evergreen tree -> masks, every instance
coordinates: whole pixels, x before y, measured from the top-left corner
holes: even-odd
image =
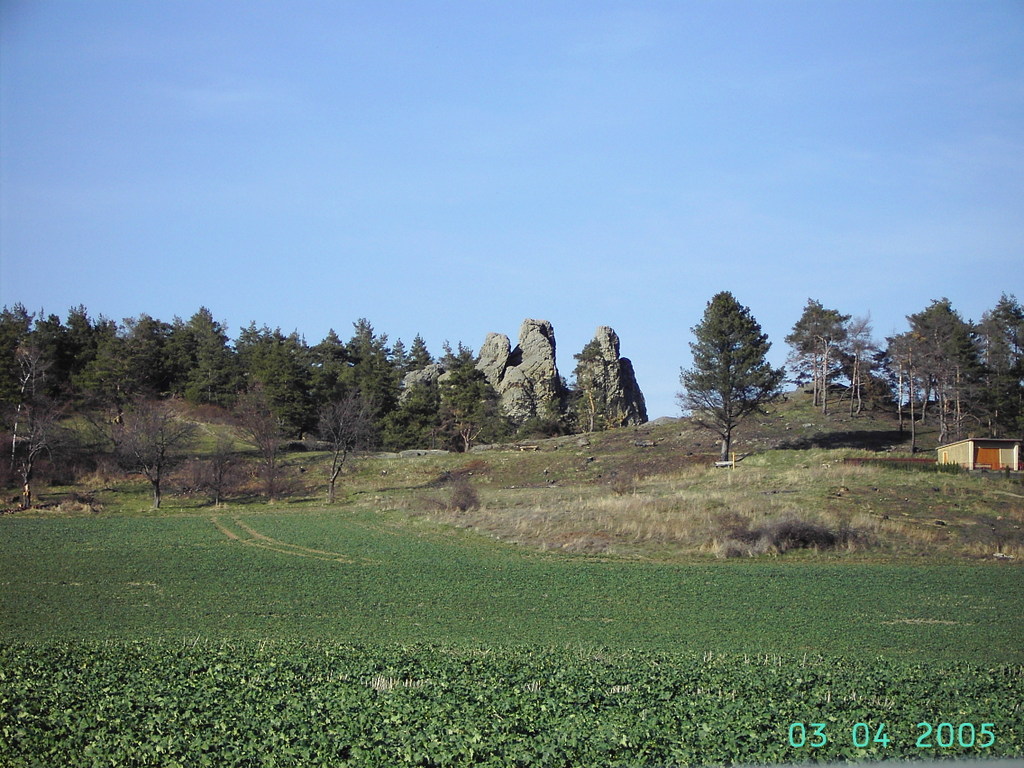
[[[979,338],[985,371],[985,405],[990,435],[996,436],[1020,437],[1024,432],[1024,309],[1014,296],[1003,294],[1000,300],[992,310],[984,314],[979,329]]]
[[[170,341],[173,329],[171,325],[143,314],[136,318],[129,318],[124,321],[124,353],[134,391],[151,396],[163,396],[169,394],[174,376],[173,360],[169,353]]]
[[[312,400],[318,409],[325,404],[343,399],[348,394],[349,386],[346,382],[351,365],[346,346],[331,328],[324,339],[309,350],[312,369],[310,383]]]
[[[95,321],[91,320],[84,305],[79,305],[69,310],[65,324],[66,332],[65,342],[69,361],[69,374],[71,379],[80,374],[95,357],[102,342],[114,333],[117,325],[102,315]]]
[[[955,311],[948,299],[944,298],[933,302],[924,310],[909,316],[910,332],[917,350],[917,367],[923,376],[926,389],[922,410],[922,420],[930,398],[935,398],[938,414],[940,444],[965,436],[965,425],[968,419],[975,421],[979,419],[979,405],[982,388],[982,370],[975,329]]]
[[[347,371],[345,383],[351,390],[359,394],[366,401],[375,424],[382,425],[385,418],[397,405],[400,379],[398,369],[393,364],[386,334],[376,334],[370,322],[364,318],[354,323],[354,334],[345,348],[351,364]]]
[[[0,314],[0,405],[15,405],[22,401],[22,386],[19,372],[18,351],[27,341],[32,325],[34,315],[28,312],[20,302],[11,308],[4,307]]]
[[[89,407],[112,410],[115,419],[119,420],[125,408],[138,391],[135,379],[130,370],[125,338],[115,322],[102,319],[94,328],[95,352],[89,361],[73,380],[76,389],[83,394]]]
[[[441,430],[453,450],[467,451],[477,442],[497,442],[508,436],[510,429],[508,421],[501,413],[499,396],[476,365],[476,361],[471,350],[460,343],[456,354],[445,344],[446,357],[442,361],[448,371],[439,382],[441,401]]]
[[[862,410],[865,391],[869,393],[877,382],[873,375],[875,356],[879,351],[872,338],[872,326],[868,317],[857,317],[847,323],[845,338],[840,351],[842,371],[850,382],[850,412],[852,416]]]
[[[400,377],[410,370],[409,363],[409,356],[403,341],[399,337],[391,347],[390,352],[390,360],[400,379]]]
[[[697,424],[716,433],[721,439],[721,461],[728,461],[734,429],[746,416],[762,410],[764,406],[779,397],[785,370],[772,368],[765,358],[771,344],[748,309],[740,305],[730,292],[719,292],[708,304],[701,322],[692,329],[696,340],[690,344],[694,367],[681,370],[680,381],[685,390],[679,395],[682,408],[692,411]]]
[[[55,313],[44,319],[37,319],[32,332],[36,344],[45,354],[50,363],[47,385],[50,397],[66,401],[74,397],[76,381],[85,369],[96,357],[100,344],[116,332],[116,325],[102,318],[94,324],[84,306],[80,305],[69,310],[65,324]]]
[[[49,364],[46,380],[46,393],[49,398],[66,399],[71,391],[71,369],[74,359],[68,344],[68,333],[59,316],[52,313],[45,318],[36,319],[31,332],[32,342],[42,353]]]
[[[433,359],[422,336],[418,333],[413,340],[407,358],[407,367],[408,371],[422,369],[433,363]]]
[[[891,378],[891,384],[896,393],[896,398],[900,433],[904,430],[905,410],[909,412],[909,420],[911,435],[910,453],[916,452],[916,426],[919,409],[918,403],[922,393],[926,390],[920,370],[919,360],[922,356],[919,352],[919,340],[909,331],[886,338],[887,346],[885,356],[885,362]]]
[[[225,324],[217,321],[206,307],[201,307],[185,324],[175,317],[170,353],[174,359],[175,381],[173,390],[193,404],[210,404],[229,407],[233,404],[242,385],[240,367],[235,353],[230,346]]]
[[[569,391],[571,404],[570,409],[576,429],[588,432],[621,426],[625,418],[621,408],[614,408],[608,397],[609,388],[618,375],[618,362],[612,363],[602,356],[600,342],[595,338],[584,346],[580,353],[574,355],[577,364],[574,370],[574,385]]]
[[[382,432],[383,443],[389,450],[401,450],[415,448],[437,448],[441,429],[441,397],[438,381],[427,381],[416,384],[403,393],[399,405],[385,417]]]
[[[273,412],[279,419],[285,434],[289,436],[301,436],[315,427],[315,416],[310,395],[311,369],[307,345],[295,332],[285,337],[279,329],[257,328],[254,322],[240,333],[236,345],[238,357],[250,390],[256,383],[260,386]]]
[[[785,341],[793,347],[791,366],[796,374],[798,383],[804,383],[809,375],[812,385],[813,401],[816,406],[820,405],[823,413],[827,413],[828,395],[831,382],[840,365],[838,349],[846,339],[847,333],[846,323],[850,320],[850,315],[844,315],[833,309],[827,309],[818,301],[809,299],[802,314]]]

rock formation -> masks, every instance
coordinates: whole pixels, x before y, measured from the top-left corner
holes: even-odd
[[[594,338],[577,357],[579,362],[576,369],[577,384],[585,401],[580,404],[581,413],[589,420],[585,427],[593,428],[598,420],[607,426],[639,425],[648,421],[644,397],[637,383],[631,361],[620,356],[619,338],[612,328],[600,325],[596,330]]]
[[[560,416],[566,392],[558,372],[555,357],[555,339],[551,323],[544,320],[526,319],[521,326],[517,345],[513,350],[507,335],[494,333],[489,334],[480,350],[478,367],[500,396],[503,410],[514,423],[521,424],[532,417]]]
[[[433,363],[423,368],[411,371],[404,376],[398,402],[404,402],[409,396],[414,387],[421,384],[431,385],[437,383],[445,372],[445,368],[439,363]]]
[[[480,350],[476,366],[498,394],[503,412],[517,426],[533,418],[565,417],[569,393],[557,369],[554,330],[549,320],[525,319],[521,325],[517,345],[513,348],[507,335],[496,333],[488,334]],[[599,326],[593,339],[576,358],[579,362],[576,369],[577,386],[580,396],[573,408],[583,430],[642,424],[648,420],[644,398],[637,384],[631,362],[619,356],[619,340],[614,330],[606,326]],[[442,382],[450,375],[439,362],[405,374],[400,398],[403,403],[416,384]]]

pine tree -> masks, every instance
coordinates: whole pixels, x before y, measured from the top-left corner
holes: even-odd
[[[137,318],[129,318],[124,321],[124,350],[130,375],[133,379],[135,391],[152,396],[161,396],[169,394],[174,376],[173,360],[169,354],[169,346],[173,328],[170,324],[157,320],[146,314],[142,314]]]
[[[922,422],[930,397],[935,397],[938,412],[940,444],[952,439],[959,439],[965,435],[964,425],[969,416],[977,418],[982,380],[982,371],[977,340],[973,325],[962,318],[947,298],[932,302],[925,310],[909,316],[910,331],[918,351],[918,369],[924,377],[926,389],[922,410]]]
[[[238,361],[234,352],[230,347],[225,325],[215,320],[210,310],[202,306],[185,324],[175,318],[170,346],[176,373],[174,391],[182,395],[190,402],[198,404],[211,404],[228,407],[233,404],[242,385]]]
[[[399,388],[399,373],[391,358],[391,351],[387,344],[388,338],[386,334],[376,334],[370,322],[364,318],[354,323],[354,334],[345,348],[351,364],[346,373],[345,384],[353,391],[359,394],[368,404],[374,423],[381,426],[385,417],[397,404]]]
[[[438,448],[441,424],[441,399],[439,385],[436,380],[417,383],[403,393],[400,404],[385,417],[381,432],[384,445],[389,450],[401,450],[415,448]]]
[[[886,365],[891,375],[891,380],[896,396],[900,434],[904,429],[904,401],[909,409],[909,420],[911,436],[910,453],[917,451],[916,438],[917,406],[919,394],[926,389],[922,382],[919,363],[919,342],[910,331],[886,338],[887,346],[885,356]]]
[[[851,315],[844,315],[833,309],[827,309],[818,301],[809,299],[802,314],[785,341],[794,348],[791,366],[800,378],[811,375],[813,404],[821,407],[823,413],[827,413],[828,394],[832,378],[839,365],[838,347],[847,339],[847,324]]]
[[[23,386],[19,370],[18,351],[28,339],[34,316],[20,302],[11,308],[4,307],[0,314],[0,405],[16,405],[23,400]]]
[[[87,403],[94,408],[109,410],[115,420],[119,421],[127,405],[137,392],[136,383],[130,370],[125,338],[114,321],[107,321],[101,326],[97,326],[95,353],[78,375],[73,378],[74,385],[84,396]]]
[[[476,365],[472,350],[459,343],[457,352],[452,352],[450,345],[445,345],[446,355],[444,362],[447,372],[439,382],[441,398],[441,429],[448,439],[451,448],[467,452],[477,441],[496,442],[508,436],[509,426],[500,409],[499,396]]]
[[[681,370],[680,380],[684,390],[679,396],[682,408],[692,411],[696,423],[721,437],[721,461],[728,461],[734,429],[746,416],[759,411],[781,394],[784,370],[772,368],[765,358],[771,344],[748,309],[739,304],[730,292],[719,292],[708,304],[701,322],[692,329],[696,340],[689,345],[693,356],[693,368]]]
[[[408,370],[418,370],[424,368],[433,363],[433,359],[422,336],[418,333],[414,338],[408,353],[407,362]]]
[[[979,333],[985,370],[985,405],[990,434],[994,436],[1007,436],[1018,437],[1024,434],[1024,310],[1014,296],[1004,294],[994,308],[983,315]]]
[[[316,413],[311,406],[310,389],[311,368],[308,347],[296,331],[286,336],[278,329],[271,330],[265,326],[258,328],[252,323],[240,334],[237,344],[238,355],[249,389],[257,385],[261,386],[273,412],[280,420],[281,426],[287,436],[300,436],[315,427]]]
[[[574,370],[574,384],[571,390],[572,410],[577,429],[587,432],[605,429],[608,425],[619,426],[613,419],[609,420],[607,389],[611,372],[607,370],[602,357],[599,342],[594,338],[579,353],[574,355],[577,364]]]
[[[311,369],[311,398],[318,409],[325,404],[343,399],[347,395],[349,388],[346,382],[347,370],[352,366],[346,347],[334,330],[330,329],[324,339],[310,349]]]

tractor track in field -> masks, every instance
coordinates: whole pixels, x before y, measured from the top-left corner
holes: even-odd
[[[246,545],[294,556],[349,564],[374,562],[367,558],[354,558],[341,553],[313,548],[281,541],[262,533],[243,522],[238,517],[232,518],[233,529],[226,524],[218,516],[213,516],[209,519],[221,533],[231,541]]]

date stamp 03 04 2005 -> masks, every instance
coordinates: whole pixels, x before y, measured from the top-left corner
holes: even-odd
[[[916,745],[919,749],[988,748],[997,743],[993,723],[941,723],[919,722],[915,727],[918,731]],[[789,725],[789,743],[791,747],[813,749],[823,747],[830,742],[826,724],[794,722]],[[874,724],[858,722],[848,730],[851,745],[860,749],[874,745],[886,748],[892,743],[887,723]]]

